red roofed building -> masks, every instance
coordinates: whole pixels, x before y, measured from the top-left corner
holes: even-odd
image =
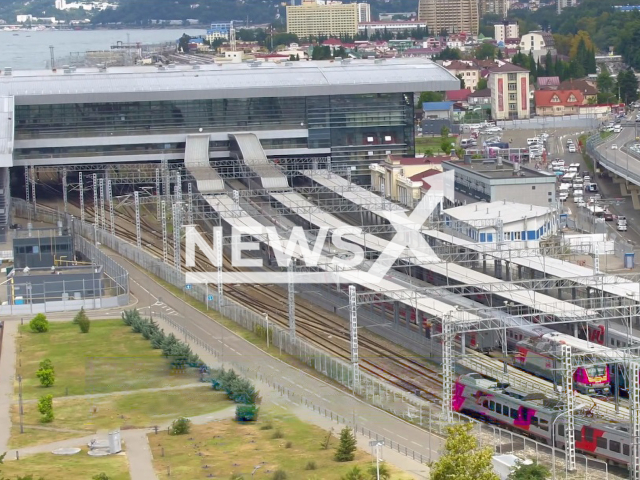
[[[540,116],[557,116],[579,114],[581,107],[586,104],[584,95],[578,90],[542,90],[535,92],[534,96],[536,108],[536,114]]]
[[[469,96],[472,92],[470,88],[455,90],[445,92],[445,100],[450,101],[463,103],[467,102]]]

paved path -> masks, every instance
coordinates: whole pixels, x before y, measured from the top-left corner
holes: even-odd
[[[13,391],[16,361],[16,347],[15,338],[18,328],[18,322],[5,322],[0,358],[0,452],[6,452],[11,432],[11,407],[13,400]]]
[[[129,395],[141,393],[149,393],[165,391],[198,388],[205,388],[211,385],[205,382],[200,382],[196,383],[192,383],[180,385],[132,390],[118,391],[97,394],[77,395],[55,397],[54,400],[92,399],[112,396],[125,395]],[[38,403],[38,399],[23,400],[23,404],[32,403]]]
[[[129,466],[131,480],[157,480],[153,465],[153,459],[146,430],[126,430],[122,432],[122,439],[125,443]]]

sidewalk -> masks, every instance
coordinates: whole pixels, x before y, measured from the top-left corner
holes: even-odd
[[[18,322],[5,322],[0,358],[0,453],[7,450],[12,427],[11,416],[11,406],[13,402],[13,392],[16,363],[16,343],[15,339],[18,328]]]

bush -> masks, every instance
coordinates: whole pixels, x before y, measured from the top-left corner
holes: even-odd
[[[356,444],[356,440],[354,435],[351,429],[346,427],[341,430],[339,444],[337,448],[334,456],[335,460],[339,462],[344,462],[351,461],[355,458]]]
[[[170,435],[181,435],[190,433],[191,422],[188,418],[180,417],[172,423],[170,430]]]
[[[274,433],[272,434],[271,438],[274,439],[280,439],[284,438],[284,434],[280,429],[276,429]]]
[[[81,307],[81,309],[74,317],[72,323],[75,324],[80,324],[81,320],[87,317],[83,307]]]
[[[258,418],[259,408],[255,405],[238,405],[236,408],[236,421],[241,422],[245,422],[256,421]]]
[[[110,480],[110,478],[106,473],[102,472],[98,474],[93,476],[92,479],[93,480]]]
[[[317,468],[317,464],[315,461],[311,460],[307,462],[307,463],[305,466],[305,470],[316,470]]]
[[[385,462],[380,462],[377,467],[374,463],[368,467],[368,474],[373,478],[378,478],[381,480],[389,480],[391,477],[391,473],[389,468]],[[379,471],[379,477],[377,476]]]
[[[36,375],[40,382],[43,387],[50,387],[54,385],[55,381],[55,373],[53,365],[50,359],[45,359],[40,362],[39,368]]]
[[[88,333],[90,329],[90,321],[86,315],[83,318],[79,319],[78,323],[81,333]]]
[[[293,445],[292,441],[287,441],[285,445],[285,448],[289,449],[293,447]]]
[[[42,415],[41,420],[42,423],[49,423],[54,420],[53,405],[53,396],[49,394],[41,397],[38,402],[38,412]]]
[[[29,326],[32,331],[37,333],[41,333],[48,332],[49,328],[49,323],[45,315],[41,313],[39,313],[30,321]]]
[[[269,422],[265,424],[261,426],[260,425],[260,430],[268,430],[273,429],[273,427],[272,423]]]
[[[272,475],[272,480],[285,480],[288,478],[287,474],[284,470],[280,469],[279,469],[275,471],[273,477]]]

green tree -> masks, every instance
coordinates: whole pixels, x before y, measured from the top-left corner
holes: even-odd
[[[545,480],[551,477],[551,473],[547,467],[536,462],[529,464],[525,464],[521,462],[517,462],[516,466],[512,473],[508,476],[508,480]]]
[[[460,81],[460,89],[465,89],[466,87],[465,81],[462,75],[460,74],[456,75],[456,76]]]
[[[499,480],[498,476],[493,471],[492,460],[493,450],[489,447],[479,450],[477,439],[470,434],[473,427],[471,423],[447,426],[447,439],[445,445],[445,451],[438,461],[431,464],[431,480]]]
[[[172,423],[170,430],[170,435],[180,435],[189,434],[191,426],[191,422],[188,418],[180,417]]]
[[[349,470],[345,474],[341,476],[341,480],[370,480],[370,475],[361,470],[358,466],[354,466]]]
[[[373,479],[377,479],[379,470],[379,480],[390,480],[391,476],[391,473],[389,468],[385,462],[381,462],[377,468],[375,464],[370,465],[368,468],[368,472],[369,476]]]
[[[546,53],[545,60],[545,76],[556,76],[555,67],[553,60],[553,58],[550,50]]]
[[[462,58],[462,54],[460,50],[456,48],[445,47],[440,53],[437,57],[438,59],[443,60],[458,60]]]
[[[40,383],[43,387],[50,387],[54,385],[55,381],[55,373],[54,368],[52,363],[49,359],[45,359],[39,363],[39,368],[36,373],[36,377],[39,379]]]
[[[79,324],[81,319],[84,317],[86,317],[86,312],[85,312],[83,307],[82,306],[80,310],[74,317],[72,323],[75,324]]]
[[[495,46],[488,42],[484,42],[476,48],[475,53],[475,58],[481,60],[485,60],[490,59],[492,60],[496,58],[496,50],[497,50]]]
[[[183,33],[178,42],[178,48],[181,52],[186,53],[188,53],[189,49],[189,43],[191,39],[191,37],[185,33]]]
[[[617,80],[617,84],[620,95],[620,100],[626,103],[635,102],[638,98],[638,81],[633,70],[629,69],[627,70],[623,70],[618,73]]]
[[[350,428],[346,427],[341,430],[339,442],[335,452],[334,459],[339,462],[346,462],[351,461],[355,458],[356,444],[356,440],[355,436],[353,432]]]
[[[441,92],[434,92],[428,91],[430,92],[422,92],[420,95],[419,100],[419,104],[433,102],[439,102],[444,100],[444,94]]]
[[[450,133],[450,129],[446,126],[443,125],[441,129],[440,134],[443,139],[447,139],[448,138]]]
[[[480,78],[478,82],[477,89],[478,90],[482,90],[488,88],[488,79],[486,78]]]
[[[45,315],[41,313],[39,313],[30,321],[29,326],[32,331],[37,333],[41,333],[48,332],[49,328],[49,323]]]
[[[41,397],[38,402],[38,410],[41,415],[41,423],[49,423],[54,420],[53,405],[53,396],[49,394]]]
[[[80,318],[78,323],[81,333],[88,333],[90,329],[90,321],[89,319],[86,315],[82,318]]]

